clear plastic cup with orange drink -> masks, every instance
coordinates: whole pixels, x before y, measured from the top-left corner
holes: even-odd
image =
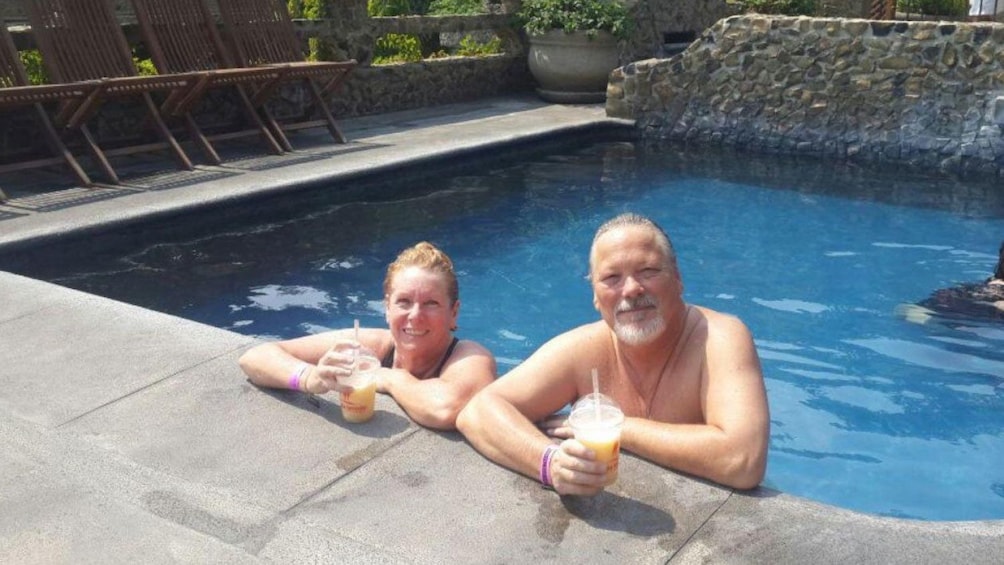
[[[625,417],[618,405],[610,398],[599,393],[591,393],[580,398],[572,408],[568,421],[576,440],[595,452],[597,461],[605,462],[607,466],[605,486],[615,483],[618,475],[621,427]]]
[[[380,367],[380,361],[374,356],[361,352],[358,354],[351,376],[339,378],[339,384],[352,388],[351,390],[345,389],[340,393],[340,400],[342,415],[347,422],[354,423],[361,423],[370,420],[374,414],[376,391],[376,383],[373,372]]]

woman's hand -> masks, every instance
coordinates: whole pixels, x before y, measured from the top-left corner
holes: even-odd
[[[307,391],[316,394],[322,394],[329,391],[333,391],[341,393],[349,393],[353,390],[351,386],[342,383],[339,381],[351,376],[358,354],[363,353],[373,354],[367,349],[362,347],[356,342],[352,340],[339,340],[323,355],[307,377],[306,386]]]

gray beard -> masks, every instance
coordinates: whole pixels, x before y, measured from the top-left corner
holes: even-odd
[[[635,346],[643,345],[651,342],[664,331],[665,327],[664,321],[660,316],[646,322],[622,324],[615,320],[614,326],[613,330],[618,339],[628,345]]]

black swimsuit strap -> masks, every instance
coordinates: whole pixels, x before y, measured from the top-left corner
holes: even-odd
[[[451,343],[441,361],[434,374],[435,377],[439,377],[441,373],[443,368],[451,356],[456,346],[459,342],[459,338],[454,337]]]
[[[381,361],[381,367],[386,368],[392,368],[393,364],[395,349],[394,345],[392,345],[388,352]]]
[[[452,354],[459,341],[458,337],[454,337],[434,374],[434,377],[439,377],[442,370],[446,363],[452,355]],[[392,368],[393,366],[395,349],[393,345],[381,361],[381,367],[388,368]]]

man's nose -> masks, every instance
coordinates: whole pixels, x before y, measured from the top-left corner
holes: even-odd
[[[625,277],[622,293],[624,296],[631,297],[638,296],[644,292],[644,288],[636,277],[629,275]]]

